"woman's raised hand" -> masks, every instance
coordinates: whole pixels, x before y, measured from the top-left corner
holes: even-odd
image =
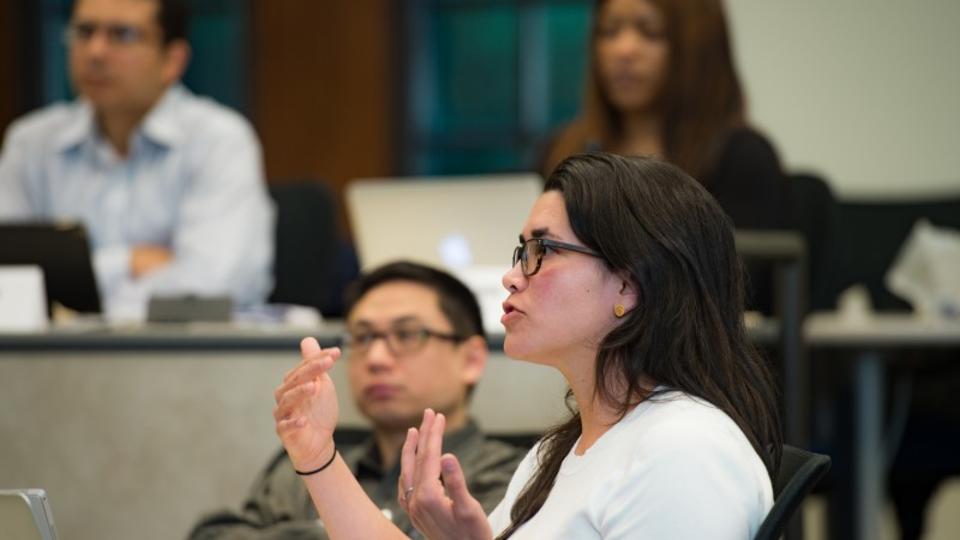
[[[330,459],[334,451],[332,435],[338,420],[338,404],[334,385],[328,373],[341,353],[339,348],[322,349],[315,338],[309,337],[300,341],[302,362],[285,375],[283,382],[276,390],[274,415],[277,433],[291,460],[297,470],[306,471],[318,468]]]
[[[400,504],[408,513],[415,527],[428,538],[432,540],[448,539],[491,540],[492,533],[483,508],[469,493],[463,472],[455,456],[451,454],[441,455],[442,439],[445,427],[445,416],[426,409],[420,429],[410,428],[402,449],[400,477],[398,483],[398,496]]]

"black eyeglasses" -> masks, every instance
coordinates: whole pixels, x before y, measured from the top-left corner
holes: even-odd
[[[68,25],[64,34],[64,40],[67,45],[82,43],[87,43],[99,32],[104,32],[108,43],[114,46],[129,46],[145,40],[145,31],[135,26],[126,24],[99,24],[88,22],[79,22]]]
[[[512,266],[516,266],[519,261],[524,276],[528,277],[537,273],[541,266],[544,254],[550,249],[559,249],[577,252],[595,257],[602,258],[600,254],[586,247],[542,238],[534,238],[524,241],[521,236],[519,245],[514,250],[512,260]]]
[[[344,338],[344,343],[349,349],[351,355],[365,356],[377,339],[384,339],[387,346],[392,355],[399,357],[414,353],[422,349],[430,338],[434,338],[457,343],[464,341],[466,337],[454,334],[440,332],[418,325],[394,327],[386,331],[377,331],[365,328],[348,331]]]

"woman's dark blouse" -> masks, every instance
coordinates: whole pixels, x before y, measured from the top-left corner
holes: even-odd
[[[758,230],[783,229],[789,227],[789,185],[772,144],[758,132],[747,128],[742,128],[733,131],[728,135],[712,170],[702,181],[733,221],[736,228]],[[759,261],[747,261],[747,307],[769,314],[773,312],[773,290],[774,284],[772,264]]]
[[[701,180],[731,218],[738,229],[778,229],[788,227],[787,183],[778,157],[773,147],[767,139],[757,132],[747,128],[741,128],[731,132],[726,139],[711,171]]]

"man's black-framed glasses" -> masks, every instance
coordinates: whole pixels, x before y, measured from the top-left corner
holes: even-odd
[[[519,245],[514,249],[512,261],[512,266],[516,266],[519,261],[524,276],[529,277],[537,273],[540,269],[544,254],[550,249],[558,249],[572,251],[595,257],[602,258],[600,254],[587,247],[552,240],[544,238],[533,238],[524,241],[521,236]]]
[[[418,324],[397,326],[385,331],[379,331],[368,328],[363,328],[348,330],[343,340],[351,355],[365,356],[377,339],[384,339],[388,349],[393,356],[400,357],[415,353],[422,349],[430,338],[459,343],[468,338],[457,334],[440,332]]]

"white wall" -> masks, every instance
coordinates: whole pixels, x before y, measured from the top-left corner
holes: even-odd
[[[815,170],[825,175],[841,199],[918,198],[960,193],[960,1],[956,0],[726,0],[740,72],[745,83],[752,120],[772,137],[788,168]]]

